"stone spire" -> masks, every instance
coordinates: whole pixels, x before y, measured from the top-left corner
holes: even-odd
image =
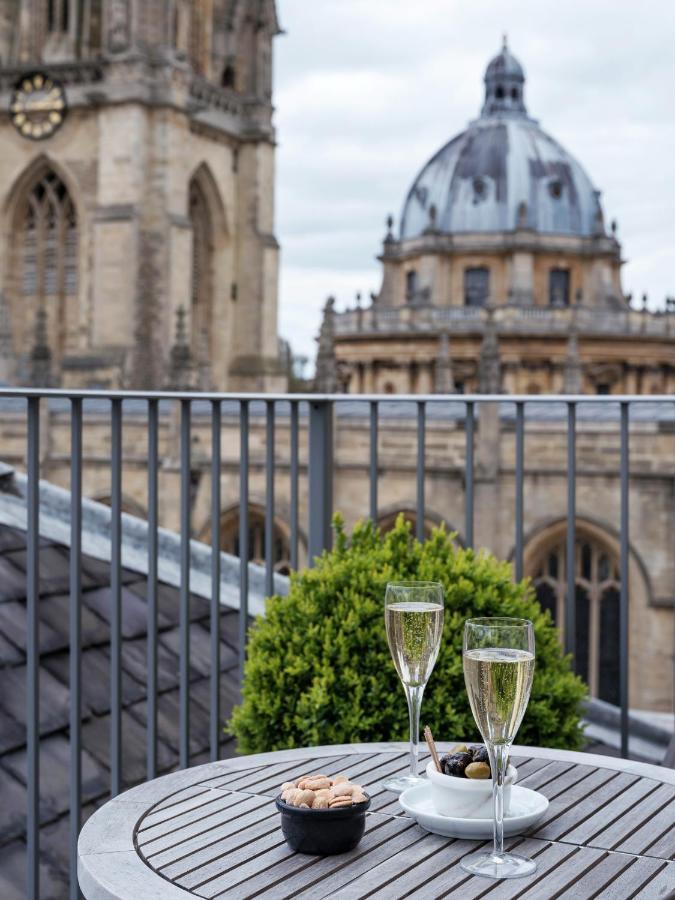
[[[37,311],[35,320],[34,343],[30,352],[30,386],[46,388],[53,386],[52,371],[52,353],[48,343],[47,330],[47,318],[45,308],[40,306]]]
[[[438,394],[450,394],[455,392],[455,388],[452,367],[449,344],[449,335],[447,329],[441,332],[439,340],[439,350],[435,368],[434,392]]]
[[[186,313],[184,307],[180,306],[177,310],[176,317],[176,329],[175,340],[170,353],[167,389],[176,391],[189,390],[193,387],[193,365],[192,356],[188,339],[186,324]]]
[[[501,377],[501,363],[498,339],[493,307],[488,306],[486,326],[480,351],[478,370],[479,393],[498,394],[502,392]]]
[[[335,354],[334,336],[335,330],[335,312],[334,308],[335,300],[332,296],[327,299],[324,309],[323,319],[318,338],[318,347],[315,378],[314,383],[314,390],[319,393],[334,393],[338,387],[338,375]]]

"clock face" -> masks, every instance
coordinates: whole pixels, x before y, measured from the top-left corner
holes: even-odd
[[[15,127],[21,136],[34,140],[41,140],[51,137],[63,123],[67,110],[65,92],[62,85],[44,73],[34,72],[22,76],[16,83],[10,103],[10,116]]]

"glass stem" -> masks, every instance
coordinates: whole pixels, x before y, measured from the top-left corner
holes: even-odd
[[[488,752],[493,774],[493,856],[500,860],[504,855],[503,812],[503,798],[504,782],[508,766],[509,744],[488,744]]]
[[[418,777],[419,730],[420,712],[423,694],[425,685],[418,686],[404,685],[408,704],[409,718],[410,744],[410,776]]]

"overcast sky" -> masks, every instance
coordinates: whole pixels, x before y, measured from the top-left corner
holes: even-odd
[[[275,97],[278,136],[277,233],[281,243],[280,332],[291,341],[294,351],[313,358],[323,302],[330,293],[336,296],[338,309],[353,305],[355,293],[379,290],[380,265],[374,257],[380,250],[389,211],[398,219],[406,192],[425,161],[478,114],[482,103],[484,69],[507,31],[510,48],[525,68],[527,110],[583,164],[601,195],[607,223],[616,217],[625,258],[624,289],[638,295],[647,290],[651,306],[662,307],[665,295],[675,295],[675,4],[669,0],[509,0],[291,0],[277,0],[284,34],[277,39]]]

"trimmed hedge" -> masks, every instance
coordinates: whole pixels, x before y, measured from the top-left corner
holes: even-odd
[[[513,583],[511,566],[485,553],[458,548],[441,527],[422,544],[412,538],[410,525],[400,516],[393,530],[384,535],[369,521],[357,524],[349,540],[340,517],[336,515],[334,549],[321,555],[315,567],[292,575],[289,595],[269,598],[265,614],[251,626],[242,702],[234,711],[228,729],[237,738],[240,752],[249,753],[332,743],[406,740],[408,728],[407,709],[403,690],[393,665],[386,640],[383,607],[387,581],[414,579],[439,581],[445,589],[445,616],[443,640],[438,659],[424,696],[421,722],[430,725],[437,740],[479,740],[465,690],[462,665],[463,621],[470,617],[504,615],[529,618],[534,624],[536,643],[536,668],[530,704],[516,739],[518,743],[578,750],[583,741],[579,707],[587,692],[584,683],[571,672],[569,659],[563,656],[555,628],[547,611],[543,613],[528,582]]]

